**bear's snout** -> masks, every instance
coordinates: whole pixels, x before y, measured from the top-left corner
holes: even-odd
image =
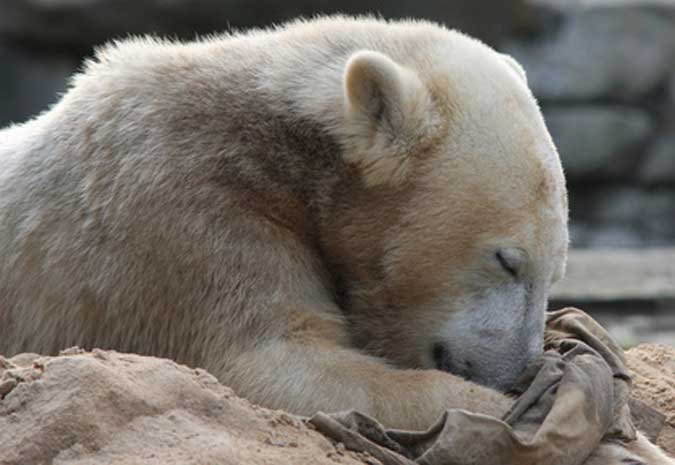
[[[436,369],[453,374],[467,380],[504,392],[510,389],[527,366],[537,355],[526,351],[515,354],[502,353],[502,356],[491,357],[487,360],[483,357],[478,357],[472,361],[471,354],[459,353],[454,353],[448,345],[443,343],[435,343],[432,348],[432,356]]]
[[[472,380],[472,373],[473,363],[469,360],[457,357],[453,358],[447,346],[442,343],[435,343],[432,349],[433,358],[436,368],[439,370],[454,374],[470,381]]]

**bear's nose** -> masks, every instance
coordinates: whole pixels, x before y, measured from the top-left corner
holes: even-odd
[[[432,351],[432,355],[435,365],[437,369],[442,370],[443,361],[445,357],[446,351],[445,347],[441,343],[437,343],[433,345]]]
[[[439,370],[451,373],[462,377],[468,380],[471,380],[471,373],[472,363],[469,361],[457,360],[453,360],[450,353],[445,344],[437,343],[432,346],[432,355],[436,368]]]
[[[515,278],[518,278],[522,276],[527,260],[526,252],[522,249],[513,247],[499,249],[496,253],[496,259],[504,270],[509,274]]]

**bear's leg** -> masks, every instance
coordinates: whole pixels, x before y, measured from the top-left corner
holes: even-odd
[[[309,417],[319,411],[328,413],[353,409],[373,417],[389,428],[424,430],[433,424],[446,409],[457,408],[501,418],[514,401],[501,393],[438,370],[416,370],[395,368],[382,359],[366,354],[350,345],[350,330],[328,297],[301,302],[281,301],[272,311],[260,306],[246,307],[256,311],[248,317],[267,328],[277,328],[273,336],[256,336],[238,337],[233,325],[209,324],[200,340],[217,340],[227,333],[227,340],[254,340],[254,349],[248,344],[244,351],[237,343],[225,350],[217,344],[204,366],[238,394],[257,404]],[[675,465],[672,460],[640,434],[637,441],[627,444],[602,443],[586,461],[584,465]],[[259,285],[255,294],[262,302],[261,296],[275,293]],[[260,277],[276,267],[265,266],[255,270]],[[303,276],[298,270],[293,273],[277,273],[281,276]],[[279,261],[283,254],[277,253],[272,256]],[[315,311],[294,310],[312,307]],[[219,336],[210,335],[215,330]],[[293,295],[290,291],[281,295]]]
[[[324,339],[294,337],[274,340],[261,344],[258,349],[240,354],[229,367],[227,373],[219,374],[238,394],[260,405],[308,416],[320,411],[328,413],[353,409],[372,416],[389,428],[424,430],[434,423],[446,409],[459,408],[500,418],[510,407],[513,400],[499,393],[438,370],[406,370],[390,367],[382,360],[362,353],[355,349]],[[663,452],[639,433],[636,441],[626,444],[604,443],[586,460],[585,465],[675,465]]]
[[[240,354],[219,377],[240,395],[254,402],[270,408],[281,409],[297,414],[310,416],[318,411],[331,412],[354,409],[374,417],[387,427],[405,429],[427,429],[447,408],[460,408],[500,417],[510,408],[512,401],[500,393],[437,370],[406,370],[392,368],[380,359],[363,354],[356,350],[322,340],[307,341],[292,339],[280,339],[263,343],[258,349]]]

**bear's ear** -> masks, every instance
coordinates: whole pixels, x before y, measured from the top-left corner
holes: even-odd
[[[347,156],[347,161],[361,165],[366,183],[372,185],[404,179],[407,170],[410,152],[414,150],[414,143],[425,138],[419,133],[428,130],[428,122],[430,102],[429,95],[417,74],[401,66],[382,53],[371,51],[359,51],[350,57],[345,67],[343,82],[351,148]]]
[[[346,65],[344,76],[344,86],[347,103],[350,111],[359,112],[368,117],[373,123],[389,125],[391,129],[400,129],[405,123],[405,110],[422,86],[417,76],[403,68],[385,55],[372,51],[360,51],[351,56]]]

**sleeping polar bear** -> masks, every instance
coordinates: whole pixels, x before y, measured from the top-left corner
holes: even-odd
[[[335,17],[185,44],[135,38],[100,49],[58,104],[35,120],[0,132],[0,350],[6,354],[28,351],[51,353],[75,344],[164,356],[205,368],[253,402],[302,414],[353,408],[371,414],[390,427],[425,428],[446,408],[460,408],[500,416],[512,402],[497,391],[509,386],[529,361],[541,352],[548,288],[563,275],[568,240],[566,190],[560,162],[521,68],[511,59],[466,36],[426,22],[393,22]],[[603,445],[587,463],[624,463],[632,455],[620,446]],[[666,459],[642,438],[630,446],[652,464]]]

